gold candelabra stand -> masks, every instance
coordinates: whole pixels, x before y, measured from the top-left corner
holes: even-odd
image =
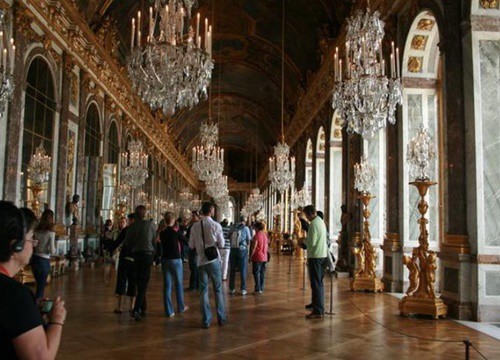
[[[357,269],[351,282],[351,291],[367,291],[380,292],[384,290],[384,285],[379,277],[377,279],[375,272],[377,255],[373,246],[371,243],[370,224],[369,220],[371,213],[368,207],[372,198],[376,198],[369,193],[361,193],[358,197],[361,201],[363,205],[363,216],[364,218],[362,242],[353,248],[353,253],[355,254],[357,262]]]
[[[31,203],[31,207],[33,211],[37,217],[40,217],[40,207],[39,196],[43,189],[43,188],[42,184],[38,183],[32,183],[30,186],[31,191],[33,196],[33,199]]]
[[[118,219],[121,217],[125,217],[127,212],[127,205],[125,202],[121,202],[117,204],[117,206],[115,212],[116,219]]]
[[[410,183],[417,188],[421,198],[418,205],[418,209],[421,216],[418,221],[420,230],[419,241],[419,246],[413,249],[411,257],[407,255],[403,256],[403,264],[409,269],[409,287],[405,295],[399,304],[400,315],[430,315],[435,319],[447,316],[447,307],[441,299],[436,297],[434,289],[435,283],[436,261],[437,257],[435,252],[429,250],[428,235],[427,225],[429,221],[424,217],[428,210],[428,203],[424,200],[429,188],[438,183],[427,180],[418,180]]]

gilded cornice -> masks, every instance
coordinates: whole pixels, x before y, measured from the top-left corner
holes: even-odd
[[[187,161],[176,148],[170,137],[166,134],[165,127],[154,118],[149,109],[132,91],[130,82],[123,67],[107,52],[99,42],[98,38],[89,27],[75,5],[71,0],[24,0],[20,3],[23,7],[15,12],[20,12],[22,16],[16,16],[16,25],[26,29],[30,27],[29,21],[31,17],[36,18],[51,37],[66,51],[73,56],[76,63],[87,72],[94,82],[110,96],[135,127],[145,134],[147,138],[172,164],[177,170],[193,187],[197,187],[198,182]]]

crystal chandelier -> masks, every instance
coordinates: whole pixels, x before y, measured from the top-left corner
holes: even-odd
[[[211,57],[212,51],[212,31],[208,24],[208,19],[205,19],[203,43],[200,31],[200,13],[196,17],[195,31],[190,23],[191,10],[194,0],[154,0],[154,6],[149,8],[148,34],[143,38],[142,14],[139,10],[137,18],[132,19],[131,38],[131,53],[127,61],[127,67],[133,88],[153,110],[161,109],[167,115],[173,115],[176,109],[187,107],[191,108],[207,97],[207,90],[214,65]]]
[[[117,193],[117,199],[119,203],[126,203],[129,201],[131,189],[130,185],[123,183],[121,183],[118,188]]]
[[[224,175],[219,178],[212,181],[207,181],[206,184],[207,194],[215,199],[218,199],[228,195],[228,186],[227,184],[228,180],[227,176]]]
[[[279,191],[282,194],[295,183],[295,157],[290,158],[290,149],[288,145],[285,141],[284,130],[284,59],[285,55],[284,44],[285,6],[284,0],[282,2],[282,40],[281,87],[281,141],[274,148],[274,156],[269,159],[269,179],[273,187]]]
[[[40,146],[36,148],[35,153],[32,155],[27,169],[28,173],[28,177],[30,181],[38,186],[40,186],[49,180],[49,176],[51,169],[51,157],[46,153],[42,143]]]
[[[283,208],[282,203],[280,202],[278,203],[277,204],[273,206],[272,211],[274,214],[275,215],[281,215]]]
[[[262,208],[263,204],[263,197],[258,188],[253,188],[246,204],[246,207],[250,214],[252,214],[257,212]]]
[[[311,203],[311,201],[309,193],[307,189],[303,188],[302,190],[298,191],[295,189],[293,190],[291,200],[291,206],[293,209],[297,209],[300,207],[304,207]]]
[[[193,197],[193,196],[189,188],[188,187],[184,187],[179,194],[179,205],[181,208],[182,209],[189,209],[190,205],[190,202]]]
[[[195,194],[191,200],[189,206],[189,210],[194,211],[199,211],[201,207],[201,200],[199,199],[199,195]]]
[[[352,133],[358,133],[364,138],[370,138],[380,129],[386,127],[386,121],[392,124],[396,122],[395,113],[396,105],[403,101],[400,77],[399,49],[395,49],[393,42],[389,65],[390,75],[386,76],[386,64],[383,56],[382,41],[384,37],[384,22],[379,19],[380,14],[377,10],[371,14],[368,1],[367,12],[359,11],[348,20],[345,55],[345,65],[342,61],[337,48],[334,58],[335,84],[332,107],[339,111],[340,115],[347,123],[347,132]]]
[[[149,200],[147,194],[143,191],[141,190],[135,194],[135,206],[142,205],[148,208],[150,207]]]
[[[376,173],[375,167],[370,163],[368,161],[364,156],[361,162],[354,165],[354,170],[355,180],[354,187],[361,193],[366,194],[370,193],[375,185]]]
[[[410,166],[410,173],[418,180],[424,181],[430,179],[431,162],[435,156],[433,142],[426,128],[422,125],[417,133],[407,145],[407,161]]]
[[[224,169],[224,149],[215,145],[218,137],[218,124],[203,123],[200,128],[201,140],[201,145],[193,148],[192,153],[192,159],[193,161],[192,166],[194,171],[198,177],[199,180],[209,182],[213,182],[221,177]]]
[[[122,178],[122,183],[129,185],[132,188],[137,188],[143,185],[148,177],[148,170],[147,166],[148,160],[148,155],[143,150],[143,146],[142,142],[138,140],[139,141],[130,141],[128,148],[128,153],[122,153],[121,156]]]
[[[12,76],[13,72],[16,46],[15,48],[13,37],[9,41],[7,37],[7,28],[5,25],[5,18],[6,12],[4,9],[0,9],[0,52],[2,55],[2,62],[0,66],[0,117],[2,117],[5,110],[5,103],[11,101],[12,99],[14,89],[13,78]],[[7,46],[3,47],[6,40]],[[8,61],[9,66],[6,65]]]

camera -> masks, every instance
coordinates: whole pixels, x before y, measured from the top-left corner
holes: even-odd
[[[54,300],[42,300],[40,304],[40,310],[42,314],[46,314],[50,313],[54,303]]]

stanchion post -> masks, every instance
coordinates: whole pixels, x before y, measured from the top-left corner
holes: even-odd
[[[301,290],[305,291],[306,289],[306,261],[305,259],[302,261],[303,265],[303,285],[301,289]]]
[[[330,277],[330,307],[328,312],[326,312],[324,313],[331,316],[336,314],[333,311],[333,280],[334,272],[331,272],[329,273]]]
[[[468,360],[470,359],[470,346],[471,344],[469,340],[464,340],[463,342],[465,345],[465,359]]]

